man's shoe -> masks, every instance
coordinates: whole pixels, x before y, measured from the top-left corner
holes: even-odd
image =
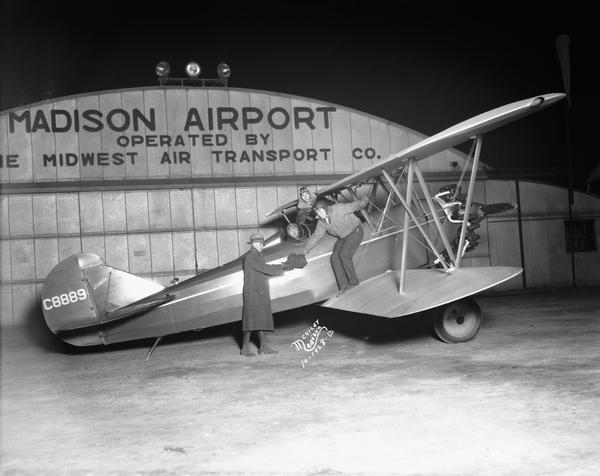
[[[350,283],[346,286],[345,291],[347,291],[358,286],[358,283]]]
[[[259,354],[278,354],[278,351],[274,349],[268,344],[264,344],[258,349]]]
[[[256,353],[252,352],[249,347],[243,347],[240,352],[240,355],[247,357],[252,357],[256,356]]]

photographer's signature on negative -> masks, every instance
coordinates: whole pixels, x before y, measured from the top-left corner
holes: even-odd
[[[294,351],[305,351],[308,355],[301,360],[301,366],[304,368],[310,359],[316,355],[323,348],[324,348],[328,339],[333,336],[334,331],[329,329],[325,326],[320,325],[318,318],[313,323],[302,335],[302,336],[291,344]]]

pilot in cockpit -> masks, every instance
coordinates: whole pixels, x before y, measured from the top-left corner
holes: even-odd
[[[314,211],[314,205],[316,201],[316,197],[313,196],[310,191],[307,187],[301,187],[298,193],[298,200],[297,209],[296,222],[299,226],[314,223],[316,219]]]

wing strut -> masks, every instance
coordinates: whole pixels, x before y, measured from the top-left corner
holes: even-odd
[[[371,189],[369,193],[369,203],[367,206],[367,213],[371,213],[373,211],[374,205],[375,200],[376,202],[376,197],[377,191],[379,184],[376,180],[371,186]]]
[[[459,242],[457,250],[456,266],[457,270],[460,266],[461,259],[463,254],[462,250],[463,250],[465,238],[469,217],[475,183],[478,165],[482,144],[482,135],[478,135],[476,138],[476,145],[470,178],[468,192],[465,207],[465,211],[462,224]]]
[[[407,247],[409,235],[409,221],[410,217],[407,209],[406,208],[404,216],[403,241],[401,255],[401,269],[400,276],[399,293],[403,295],[404,291]],[[409,166],[407,180],[406,201],[409,205],[412,201],[412,193],[414,169],[414,161],[412,158],[409,162]],[[390,194],[388,198],[391,198],[392,194]]]
[[[412,220],[413,220],[419,231],[442,265],[446,271],[450,270],[445,261],[440,254],[423,228],[410,208],[409,204],[402,196],[389,173],[382,167],[381,171],[399,199]]]
[[[387,195],[386,203],[378,223],[376,232],[377,234],[381,233],[382,228],[390,208],[393,204],[393,199],[394,195],[385,185],[381,178],[377,176],[377,182]],[[400,183],[400,177],[397,182]]]
[[[365,211],[364,209],[361,209],[360,212],[367,222],[371,230],[375,230],[375,228],[369,216]],[[348,188],[349,192],[353,198],[353,200],[358,200],[358,196],[356,192],[352,188]]]
[[[422,174],[417,164],[415,167],[415,171],[423,193],[432,215],[440,236],[448,254],[452,262],[455,262],[455,257],[452,248],[444,231],[437,212],[436,211],[431,197],[429,191]],[[412,158],[411,161],[415,161]]]

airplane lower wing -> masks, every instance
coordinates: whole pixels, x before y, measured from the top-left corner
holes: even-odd
[[[399,317],[423,311],[443,305],[477,293],[506,281],[520,274],[523,269],[515,267],[473,267],[456,269],[450,273],[434,269],[412,269],[406,271],[406,285],[404,293],[399,294],[400,271],[389,271],[364,281],[358,286],[337,297],[332,298],[321,304],[325,307],[391,318]]]

